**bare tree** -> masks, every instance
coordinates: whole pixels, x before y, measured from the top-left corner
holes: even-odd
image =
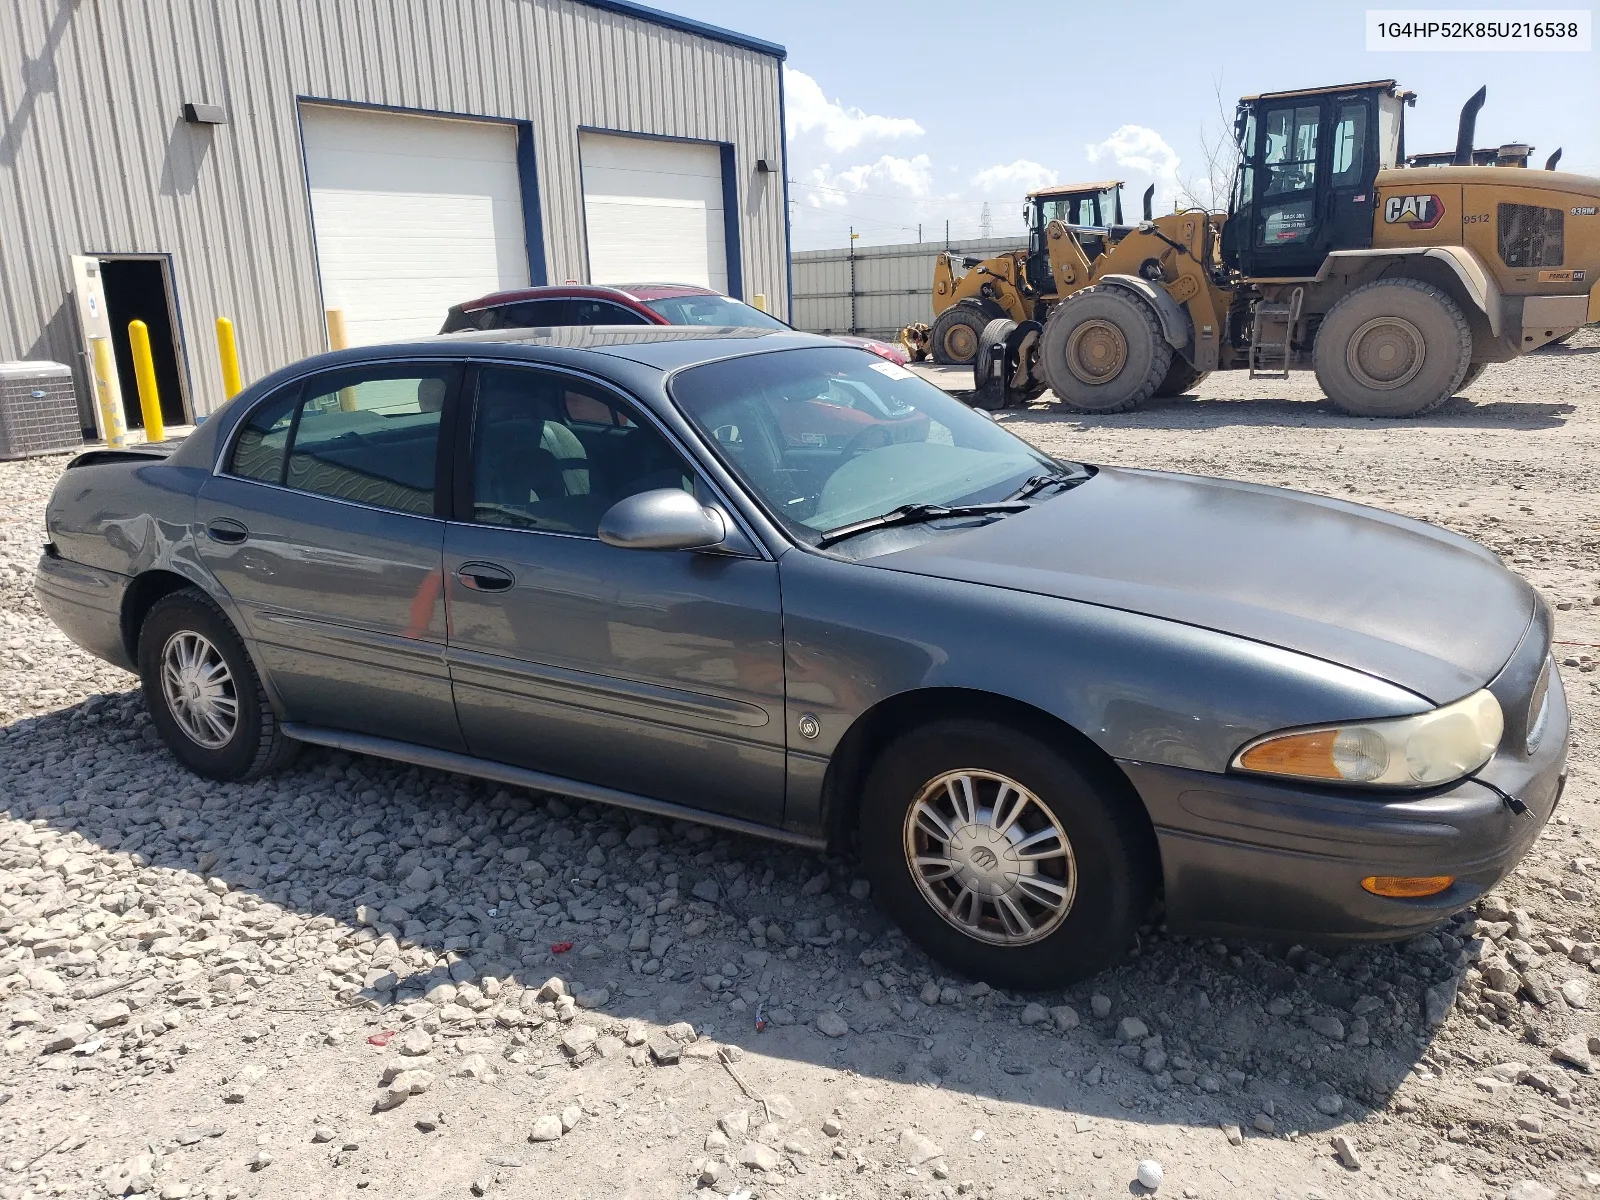
[[[1234,113],[1224,95],[1222,74],[1213,77],[1214,112],[1202,125],[1199,138],[1203,170],[1199,175],[1192,174],[1180,181],[1180,189],[1177,199],[1180,207],[1194,207],[1214,211],[1226,211],[1241,155],[1234,131]]]

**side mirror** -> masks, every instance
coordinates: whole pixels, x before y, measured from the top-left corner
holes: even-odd
[[[687,492],[672,487],[635,494],[617,502],[601,517],[597,535],[606,544],[626,549],[669,550],[707,549],[722,543],[727,534],[726,522],[720,513],[702,505]]]

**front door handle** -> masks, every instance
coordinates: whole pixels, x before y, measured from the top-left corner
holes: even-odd
[[[238,544],[244,542],[248,536],[248,528],[239,521],[229,518],[216,518],[206,524],[206,534],[214,541],[225,544]]]
[[[462,564],[456,571],[456,576],[463,586],[472,590],[486,592],[496,592],[508,590],[513,587],[515,580],[513,575],[505,569],[494,564],[474,561]]]

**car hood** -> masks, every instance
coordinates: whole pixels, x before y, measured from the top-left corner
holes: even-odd
[[[1509,659],[1533,615],[1536,599],[1531,587],[1477,543],[1417,521],[1336,500],[1259,485],[1165,473],[1102,467],[1092,479],[1021,514],[965,531],[943,533],[913,547],[866,560],[874,566],[1086,602],[1178,621],[1305,653],[1383,678],[1437,703],[1450,702],[1486,684]]]

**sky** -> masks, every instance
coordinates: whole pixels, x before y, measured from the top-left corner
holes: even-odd
[[[935,239],[979,237],[986,202],[993,236],[1020,235],[1023,196],[1040,185],[1112,178],[1125,180],[1124,209],[1132,220],[1146,185],[1156,184],[1156,212],[1206,194],[1207,149],[1230,137],[1234,105],[1240,94],[1390,78],[1419,94],[1406,116],[1407,152],[1453,149],[1460,107],[1481,84],[1489,90],[1477,127],[1477,146],[1532,142],[1538,165],[1559,145],[1562,169],[1600,176],[1600,53],[1367,51],[1363,3],[1326,0],[1314,5],[1210,6],[1135,1],[1087,6],[1045,3],[999,7],[929,0],[913,4],[836,0],[778,3],[767,0],[653,0],[653,6],[786,46],[786,94],[793,250],[844,247],[853,227],[861,245],[918,241]],[[1535,7],[1501,0],[1501,9]]]

